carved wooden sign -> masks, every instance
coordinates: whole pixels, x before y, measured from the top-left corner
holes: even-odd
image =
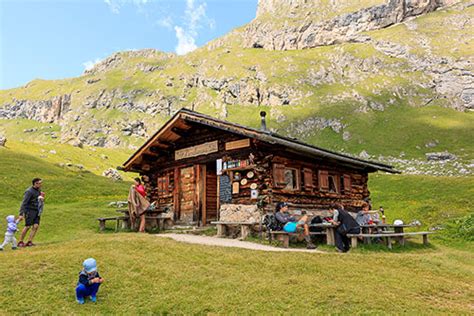
[[[215,141],[209,142],[194,146],[178,150],[175,151],[175,160],[177,160],[189,158],[216,152],[218,151],[218,142],[217,140]]]
[[[250,139],[246,138],[248,139],[237,140],[237,141],[226,142],[225,145],[225,150],[231,150],[243,148],[250,147]]]

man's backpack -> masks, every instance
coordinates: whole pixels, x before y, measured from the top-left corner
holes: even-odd
[[[320,216],[316,216],[311,220],[311,224],[317,224],[321,224],[323,221],[321,217]],[[311,225],[310,226],[310,232],[322,232],[325,230],[321,227],[311,227]]]
[[[265,227],[268,232],[282,229],[281,225],[274,214],[272,213],[270,213],[263,216],[262,223]]]

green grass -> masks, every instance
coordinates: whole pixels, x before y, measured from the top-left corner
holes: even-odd
[[[23,191],[32,177],[39,175],[44,178],[44,189],[47,193],[47,202],[37,240],[39,246],[14,252],[8,249],[0,254],[0,314],[215,314],[382,314],[472,314],[474,274],[474,253],[471,242],[432,238],[432,245],[426,248],[416,239],[405,248],[396,247],[393,252],[377,246],[363,247],[344,255],[339,255],[326,246],[321,246],[324,254],[288,253],[271,253],[185,244],[151,235],[139,235],[134,233],[100,234],[95,218],[104,215],[115,215],[114,209],[107,208],[107,202],[126,199],[129,183],[115,183],[89,172],[79,172],[63,169],[47,160],[9,149],[0,149],[0,189],[2,196],[0,203],[0,230],[5,228],[4,217],[17,211]],[[472,211],[472,178],[439,178],[404,176],[389,176],[381,174],[371,177],[370,184],[375,205],[383,204],[387,210],[388,219],[401,218],[408,220],[415,217],[427,225],[443,223],[450,209],[449,218],[465,215]],[[99,269],[106,281],[99,292],[99,303],[80,306],[75,303],[73,291],[83,259],[93,256],[98,260]],[[431,207],[430,212],[424,212],[425,207]]]

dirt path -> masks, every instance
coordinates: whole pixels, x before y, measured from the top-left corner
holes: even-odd
[[[251,250],[255,250],[277,252],[301,252],[322,253],[326,253],[319,250],[296,249],[294,248],[290,249],[280,248],[244,241],[242,241],[235,239],[219,238],[215,237],[203,236],[187,234],[178,234],[170,233],[168,234],[157,234],[156,236],[164,238],[170,238],[177,241],[182,242],[194,244],[206,245],[210,246],[231,247],[247,249]]]

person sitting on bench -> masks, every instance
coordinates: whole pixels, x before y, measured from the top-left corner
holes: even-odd
[[[275,216],[278,222],[282,224],[284,231],[288,233],[296,233],[298,229],[303,229],[303,234],[307,245],[307,249],[315,249],[316,247],[312,242],[310,236],[309,227],[307,223],[308,219],[308,216],[304,214],[299,220],[292,216],[288,212],[288,204],[285,202],[279,202],[276,207],[276,212]]]
[[[340,252],[345,252],[349,251],[350,247],[350,241],[346,234],[360,234],[360,226],[354,218],[344,209],[343,205],[339,203],[336,203],[330,207],[333,214],[333,218],[329,221],[336,226],[338,226],[335,232],[335,239],[337,250]]]

